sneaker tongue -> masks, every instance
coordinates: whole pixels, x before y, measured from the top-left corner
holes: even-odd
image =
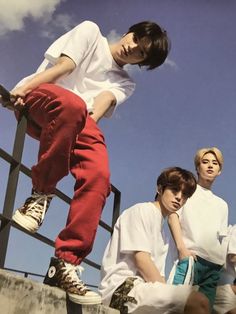
[[[82,266],[78,265],[77,267],[76,265],[76,271],[79,273],[80,277],[81,275],[84,270],[84,268]]]

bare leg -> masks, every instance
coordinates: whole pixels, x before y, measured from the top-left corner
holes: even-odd
[[[231,310],[226,313],[227,314],[236,314],[236,308],[235,308]]]
[[[193,291],[190,295],[185,306],[184,313],[185,314],[210,314],[210,308],[208,299],[201,293]]]

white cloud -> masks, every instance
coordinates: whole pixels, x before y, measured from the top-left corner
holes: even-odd
[[[33,0],[0,0],[0,35],[3,35],[10,31],[21,30],[24,28],[24,18],[30,17],[35,20],[49,21],[52,15],[56,9],[57,5],[64,0],[37,0],[39,1]]]
[[[52,39],[54,39],[58,32],[62,33],[66,32],[70,30],[75,26],[75,21],[74,23],[73,17],[68,14],[55,14],[53,18],[49,21],[45,21],[44,25],[42,25],[42,29],[41,34],[42,37],[46,37]]]
[[[119,39],[123,36],[118,33],[117,32],[117,31],[113,29],[114,30],[112,30],[108,33],[107,38],[109,43],[113,43],[119,40]]]

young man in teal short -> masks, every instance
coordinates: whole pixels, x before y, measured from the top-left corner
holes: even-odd
[[[189,256],[193,255],[195,259],[194,265],[193,284],[199,287],[199,291],[203,293],[208,297],[211,307],[213,307],[216,292],[216,288],[220,277],[220,273],[225,260],[222,244],[222,239],[227,235],[228,217],[228,207],[226,202],[211,191],[212,186],[215,180],[221,174],[223,163],[223,156],[220,150],[214,146],[210,148],[203,148],[197,151],[195,158],[195,166],[198,177],[198,183],[197,188],[194,194],[178,212],[170,215],[168,221],[178,251],[179,261],[173,283],[176,284],[183,283],[185,278],[187,264]]]

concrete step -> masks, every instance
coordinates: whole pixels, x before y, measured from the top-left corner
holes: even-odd
[[[67,298],[66,294],[63,290],[45,285],[27,278],[22,277],[13,273],[0,269],[0,313],[5,314],[119,314],[119,311],[100,305],[89,305],[83,306],[73,303]]]

